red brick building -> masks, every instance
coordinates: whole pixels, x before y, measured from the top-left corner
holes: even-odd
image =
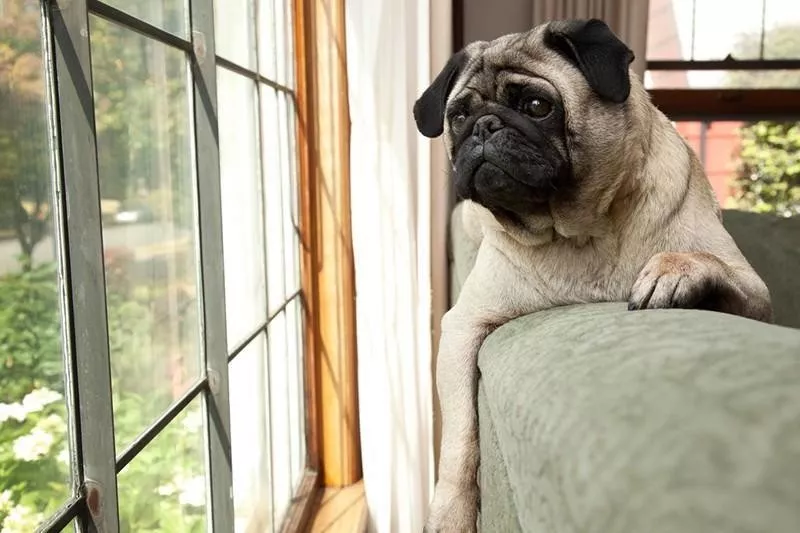
[[[737,129],[741,126],[741,122],[721,121],[703,123],[699,122],[676,122],[676,128],[684,136],[700,158],[720,203],[723,207],[732,193],[730,182],[735,174],[740,144]],[[650,8],[647,50],[648,60],[669,59],[673,60],[686,59],[683,54],[677,20],[672,0],[650,0]],[[686,71],[654,71],[648,73],[645,80],[648,88],[690,88],[689,80]]]

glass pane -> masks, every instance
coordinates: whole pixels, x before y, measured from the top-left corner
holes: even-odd
[[[290,88],[294,88],[294,39],[292,11],[292,2],[285,0],[259,0],[259,70],[267,78]]]
[[[761,57],[762,31],[762,16],[764,25],[764,59],[800,59],[800,36],[800,3],[793,0],[766,0],[765,10],[761,1],[754,0],[737,3],[735,9],[730,9],[731,3],[727,0],[697,0],[695,12],[693,0],[651,0],[649,6],[649,18],[647,42],[647,59],[652,60],[674,60],[678,59],[721,60],[730,54],[737,59],[757,59]],[[693,44],[692,25],[693,13],[695,17],[694,40]]]
[[[259,69],[262,75],[271,80],[277,80],[276,30],[276,2],[280,2],[283,0],[257,0],[259,4],[258,38],[259,46],[258,52],[259,58]]]
[[[297,224],[298,190],[296,171],[296,153],[294,123],[294,105],[284,92],[262,85],[262,121],[263,149],[267,234],[268,309],[271,314],[277,311],[300,287],[300,242]]]
[[[800,214],[800,161],[797,156],[800,151],[800,123],[763,121],[754,123],[727,121],[707,122],[677,122],[676,127],[695,151],[704,167],[720,204],[724,207],[757,212],[770,212],[782,216],[792,216]]]
[[[294,87],[294,37],[293,33],[292,2],[285,0],[273,0],[274,4],[275,39],[274,52],[275,56],[276,72],[275,81],[285,86],[290,87]]]
[[[229,366],[231,421],[231,434],[235,528],[235,532],[247,532],[251,531],[268,532],[272,531],[271,461],[269,429],[269,386],[266,336],[262,334],[249,343]]]
[[[105,3],[167,31],[180,36],[185,36],[187,32],[187,14],[184,0],[104,0]]]
[[[284,191],[283,182],[285,177],[282,159],[284,155],[280,125],[281,121],[277,91],[267,86],[262,86],[261,94],[262,100],[262,122],[264,174],[267,233],[268,308],[271,316],[286,300],[284,232],[283,228],[285,216],[283,211],[284,205],[283,195]]]
[[[38,2],[5,1],[0,18],[0,532],[29,532],[64,503],[70,494],[70,460],[66,405],[64,398],[62,335],[54,221],[52,216],[53,178],[51,174],[49,137],[45,112],[45,84],[43,74],[41,32]]]
[[[687,3],[681,0],[650,0],[649,7],[647,35],[646,56],[648,60],[667,60],[686,59],[690,58],[692,14],[691,1]]]
[[[122,533],[156,532],[175,533],[199,533],[207,530],[207,485],[204,419],[201,399],[196,398],[137,456],[119,473],[118,482],[120,529]]]
[[[286,284],[286,294],[288,298],[300,289],[300,273],[299,269],[300,251],[299,231],[296,222],[297,197],[298,189],[296,170],[296,148],[295,143],[294,116],[295,110],[294,105],[285,92],[279,92],[279,116],[281,163],[282,205],[282,221],[284,237],[284,264]]]
[[[291,377],[290,364],[292,357],[288,352],[286,311],[282,311],[270,323],[268,327],[270,407],[271,429],[271,447],[273,459],[272,480],[275,524],[281,523],[289,506],[295,485],[292,464],[292,439],[291,404],[298,402],[290,384]]]
[[[237,64],[252,69],[256,69],[255,23],[254,0],[214,0],[215,40],[216,51],[217,55]]]
[[[722,60],[730,53],[737,59],[759,59],[762,15],[762,1],[750,1],[738,2],[735,9],[731,9],[731,2],[727,0],[697,0],[693,58],[697,60]]]
[[[256,84],[250,80],[223,68],[218,68],[218,106],[220,149],[222,213],[228,349],[235,347],[266,322],[266,290],[262,201],[262,191],[259,174]]]
[[[288,127],[291,180],[291,187],[292,197],[291,201],[292,213],[292,222],[299,232],[300,224],[300,196],[299,167],[297,142],[298,128],[297,112],[296,102],[292,99],[287,97],[289,109],[288,116]]]
[[[765,21],[766,32],[764,38],[764,59],[800,59],[800,3],[788,0],[766,0]]]
[[[304,471],[306,446],[305,439],[305,381],[303,327],[301,311],[301,300],[298,296],[287,306],[286,313],[287,337],[287,349],[286,356],[289,360],[288,367],[289,408],[291,472],[291,478],[293,482],[293,490],[297,490]]]
[[[182,394],[198,378],[200,353],[197,293],[195,192],[191,158],[190,110],[186,58],[184,53],[97,17],[91,17],[91,37],[105,264],[116,442],[118,452]]]
[[[663,89],[686,88],[698,89],[721,88],[737,89],[744,88],[779,89],[800,87],[800,70],[746,71],[738,70],[720,71],[647,71],[645,75],[645,88],[650,89]]]

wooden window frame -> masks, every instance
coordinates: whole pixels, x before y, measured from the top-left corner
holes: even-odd
[[[753,121],[758,120],[800,120],[800,89],[653,89],[649,90],[653,103],[672,120],[681,121],[729,120]]]
[[[349,116],[346,62],[344,0],[294,0],[293,4],[299,184],[301,256],[301,280],[305,313],[305,352],[308,473],[302,483],[282,527],[285,532],[308,530],[318,508],[324,487],[347,487],[361,480],[361,455],[359,433],[356,363],[355,287],[349,192]]]
[[[785,120],[800,119],[800,87],[793,88],[656,88],[648,90],[654,104],[672,120],[688,121],[721,120]],[[791,59],[771,60],[737,60],[728,59],[720,61],[708,60],[647,60],[647,71],[654,72],[677,71],[753,71],[800,70],[800,60]]]

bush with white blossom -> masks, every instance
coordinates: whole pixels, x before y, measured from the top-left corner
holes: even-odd
[[[30,533],[69,498],[72,485],[70,480],[71,462],[61,354],[58,296],[51,264],[0,277],[0,480],[0,533]],[[122,531],[141,533],[191,533],[205,531],[205,495],[203,427],[198,404],[182,414],[119,474],[119,511]],[[110,343],[117,349],[142,345],[123,336],[147,333],[154,317],[145,303],[109,294]],[[131,392],[114,391],[115,411],[126,413],[115,421],[117,435],[134,436],[152,422],[152,411],[141,407],[148,404],[164,405],[163,401]],[[120,360],[138,361],[138,353],[122,353]],[[123,368],[116,372],[131,374],[136,368]]]

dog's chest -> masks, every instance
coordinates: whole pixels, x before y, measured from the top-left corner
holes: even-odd
[[[582,246],[577,246],[571,243],[557,243],[530,250],[527,259],[522,267],[526,283],[537,298],[541,298],[553,305],[564,305],[575,303],[610,301],[620,301],[626,299],[636,275],[635,268],[630,268],[620,260],[620,255],[611,248],[598,241]]]

